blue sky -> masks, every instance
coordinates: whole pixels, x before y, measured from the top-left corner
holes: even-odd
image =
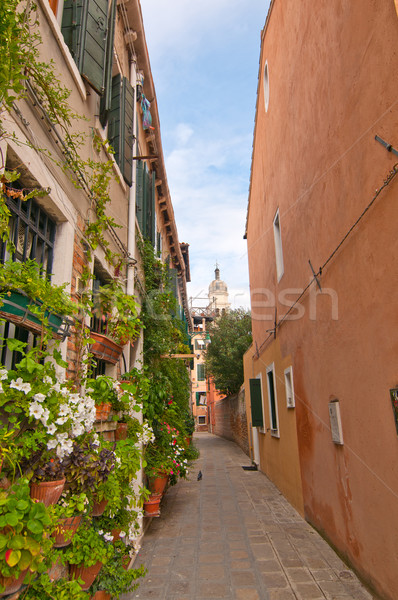
[[[228,284],[232,308],[250,306],[246,243],[243,239],[247,207],[260,49],[260,35],[267,15],[269,0],[141,0],[145,31],[159,109],[161,132],[167,175],[180,241],[190,243],[191,282],[188,286],[188,295],[193,298],[193,305],[203,305],[204,301],[194,300],[207,295],[209,284],[214,277],[215,262],[219,264],[222,279]]]

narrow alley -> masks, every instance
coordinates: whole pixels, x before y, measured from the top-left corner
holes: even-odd
[[[251,462],[237,445],[208,433],[195,433],[195,442],[201,453],[187,481],[182,481],[168,490],[163,500],[160,518],[154,518],[147,531],[135,565],[144,564],[149,571],[137,591],[122,597],[126,600],[199,600],[211,599],[250,600],[372,600],[372,596],[322,538],[300,517],[262,472],[242,469]],[[198,472],[202,471],[202,478],[198,480]]]

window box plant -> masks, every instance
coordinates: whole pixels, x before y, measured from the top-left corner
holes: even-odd
[[[114,402],[117,396],[114,387],[114,380],[110,377],[103,375],[93,378],[87,378],[87,391],[94,400],[96,408],[96,417],[97,421],[106,421],[110,414],[113,402]]]
[[[35,332],[40,334],[44,330],[64,339],[69,333],[69,329],[72,322],[68,317],[76,313],[78,308],[77,304],[73,303],[65,291],[65,285],[59,286],[52,285],[44,275],[36,261],[30,260],[25,262],[7,261],[2,265],[0,276],[0,315],[9,320]]]

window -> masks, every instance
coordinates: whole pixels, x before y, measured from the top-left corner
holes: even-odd
[[[268,111],[269,101],[269,72],[268,65],[267,61],[266,61],[264,69],[264,77],[263,81],[264,95],[264,101],[266,113]]]
[[[56,228],[56,224],[39,205],[34,198],[24,201],[16,195],[6,197],[7,205],[11,213],[9,223],[11,239],[15,246],[15,251],[12,255],[7,241],[0,245],[0,256],[1,262],[11,259],[20,262],[24,262],[29,259],[35,260],[42,265],[43,276],[51,277]],[[37,340],[36,334],[21,326],[8,321],[0,322],[0,337],[7,339],[15,339],[27,343],[30,348],[35,347]],[[1,351],[0,362],[9,369],[14,368],[16,363],[23,357],[19,352],[10,352],[6,344]],[[15,190],[22,189],[17,181],[11,185]]]
[[[292,366],[284,370],[285,385],[286,401],[287,408],[295,408],[295,401],[293,383],[293,379]]]
[[[250,388],[251,413],[252,421],[252,427],[257,427],[264,428],[263,417],[263,404],[262,395],[261,376],[258,376],[257,378],[249,380]]]
[[[112,78],[112,94],[109,114],[108,119],[108,139],[115,152],[114,157],[121,170],[126,183],[130,186],[132,185],[132,166],[133,156],[134,134],[133,130],[134,122],[134,90],[126,77],[122,77],[118,74]],[[153,224],[151,222],[151,231],[150,238],[154,246],[156,232]],[[154,194],[154,180],[152,186]]]
[[[279,209],[278,209],[274,218],[273,225],[274,235],[275,249],[276,261],[277,275],[278,283],[282,277],[284,272],[284,268],[282,246],[281,231],[280,222]]]
[[[197,380],[200,381],[205,381],[205,365],[203,364],[198,364],[197,367]]]
[[[108,20],[108,0],[82,0],[78,3],[74,0],[64,0],[64,6],[61,27],[65,42],[69,48],[79,70],[81,74],[101,96],[109,86],[110,72],[109,65],[113,59],[113,47],[114,25],[116,13],[116,0],[112,0],[110,16]]]
[[[198,423],[199,425],[203,425],[206,424],[206,415],[199,415],[198,418]]]
[[[206,406],[206,392],[196,392],[196,405],[199,406]]]
[[[204,340],[200,339],[195,339],[195,350],[204,350],[206,346],[206,342]]]
[[[275,379],[274,364],[268,366],[266,370],[267,382],[268,399],[269,403],[270,423],[271,434],[279,437],[279,430],[277,408],[277,403],[275,383]]]
[[[149,172],[146,165],[143,161],[137,161],[136,174],[137,185],[136,190],[136,214],[140,230],[144,238],[149,239],[155,246],[155,233],[156,229],[155,208],[155,185],[156,175],[155,171]]]

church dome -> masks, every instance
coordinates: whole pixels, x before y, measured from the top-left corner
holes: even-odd
[[[210,283],[209,288],[209,295],[211,295],[215,293],[228,293],[228,289],[227,285],[224,281],[220,280],[220,271],[218,267],[215,270],[215,279]]]

